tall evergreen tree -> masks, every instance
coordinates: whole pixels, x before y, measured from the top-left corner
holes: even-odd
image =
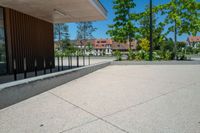
[[[114,0],[113,3],[114,4],[113,8],[115,12],[115,18],[113,20],[114,24],[110,25],[109,26],[110,30],[107,31],[107,35],[108,33],[112,38],[113,39],[118,42],[122,42],[124,43],[128,41],[129,41],[129,46],[131,49],[131,42],[134,41],[135,37],[136,28],[132,21],[131,12],[131,10],[137,5],[132,1],[134,0]]]

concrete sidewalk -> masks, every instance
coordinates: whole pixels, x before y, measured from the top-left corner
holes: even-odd
[[[88,75],[58,87],[39,95],[4,109],[0,111],[0,133],[199,133],[200,129],[200,65],[137,65],[121,66],[113,65],[97,71]]]

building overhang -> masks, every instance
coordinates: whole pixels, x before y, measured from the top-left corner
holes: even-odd
[[[106,10],[100,2],[99,0],[0,0],[0,6],[1,6],[13,9],[31,16],[47,21],[53,23],[77,22],[84,21],[89,21],[102,20],[106,19],[107,15],[107,11]]]

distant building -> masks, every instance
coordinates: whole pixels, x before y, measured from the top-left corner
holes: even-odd
[[[113,40],[112,49],[113,51],[117,51],[118,50],[122,52],[128,51],[128,50],[130,47],[129,46],[129,42],[125,43],[114,42]],[[137,46],[137,41],[136,40],[131,43],[131,47],[132,50],[136,50]]]
[[[75,45],[77,47],[81,49],[85,49],[85,54],[87,55],[91,54],[97,56],[102,56],[106,55],[111,56],[113,53],[113,51],[120,50],[118,51],[124,52],[128,51],[129,47],[129,42],[125,43],[120,43],[116,42],[111,39],[92,39],[83,41],[77,40],[71,40],[71,43]],[[136,50],[137,45],[137,41],[136,40],[131,43],[131,48],[132,50]],[[92,44],[93,48],[93,49],[90,53],[86,50],[87,48],[88,43]]]
[[[189,38],[188,36],[187,42],[188,40],[188,45],[196,48],[199,44],[200,46],[200,36],[190,36]]]
[[[96,39],[93,44],[95,52],[94,52],[96,56],[111,55],[112,55],[112,47],[113,41],[110,39]]]
[[[71,43],[75,45],[75,47],[76,47],[83,50],[84,48],[84,52],[87,56],[88,55],[90,54],[95,55],[94,45],[95,39],[90,39],[88,40],[71,40]],[[87,51],[88,44],[91,44],[93,48],[93,50],[89,52],[90,51]]]

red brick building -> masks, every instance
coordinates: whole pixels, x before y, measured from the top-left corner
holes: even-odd
[[[189,45],[189,46],[196,47],[198,46],[196,45],[200,45],[200,36],[190,36],[190,38],[189,36],[187,40]]]
[[[78,41],[76,40],[70,41],[78,47],[81,48],[86,48],[88,43],[91,43],[93,45],[93,49],[92,54],[98,56],[108,55],[112,55],[114,50],[115,51],[118,50],[124,52],[128,51],[129,47],[129,42],[125,43],[120,43],[116,42],[111,39],[90,39],[92,40],[82,41]],[[135,50],[137,46],[137,42],[136,40],[131,43],[131,49],[134,50]],[[87,54],[90,54],[86,52],[88,51],[86,51],[84,52]]]

